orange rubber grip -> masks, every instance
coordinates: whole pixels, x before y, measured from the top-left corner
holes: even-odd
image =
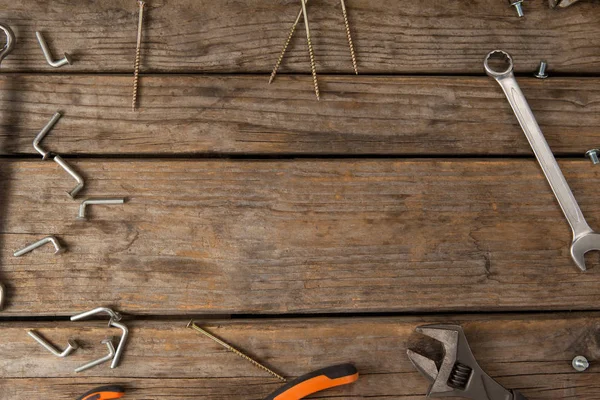
[[[99,387],[89,391],[78,398],[77,400],[111,400],[118,399],[122,398],[125,394],[124,388],[115,384],[110,386],[105,386]]]
[[[314,393],[330,388],[355,382],[359,376],[358,372],[352,364],[341,364],[318,370],[302,376],[290,382],[265,398],[265,400],[297,400],[302,399]]]

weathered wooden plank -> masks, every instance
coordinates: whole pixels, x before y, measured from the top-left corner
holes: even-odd
[[[482,57],[495,48],[502,48],[515,54],[518,71],[532,72],[541,59],[547,59],[552,71],[579,73],[600,73],[600,49],[589,39],[600,36],[600,15],[597,2],[584,2],[562,11],[551,11],[543,0],[525,3],[526,18],[519,18],[506,1],[482,0],[446,4],[437,0],[423,0],[409,4],[382,0],[355,0],[347,2],[360,71],[367,73],[482,73]],[[210,0],[158,0],[148,2],[143,44],[142,72],[154,71],[169,72],[270,73],[299,9],[299,1],[293,0],[218,1],[218,7]],[[51,2],[1,0],[0,19],[13,27],[18,37],[18,43],[13,53],[1,66],[8,71],[50,71],[35,38],[35,30],[43,31],[56,58],[64,52],[71,52],[75,61],[71,67],[63,67],[60,72],[133,72],[137,24],[137,7],[134,1],[106,0],[99,2]],[[318,72],[353,73],[339,1],[310,0],[309,12]],[[301,24],[282,66],[282,72],[310,72],[303,29]]]
[[[352,318],[287,320],[207,321],[207,328],[287,377],[297,376],[318,368],[342,362],[353,362],[362,376],[355,384],[322,392],[319,399],[388,399],[397,398],[422,399],[429,383],[411,366],[405,351],[409,347],[425,352],[438,350],[413,330],[420,324],[438,322],[462,324],[476,358],[484,369],[501,384],[521,391],[530,399],[600,399],[600,381],[594,364],[600,356],[598,337],[600,317],[596,313],[568,315],[465,316],[392,318]],[[35,398],[72,399],[96,385],[119,382],[129,387],[127,399],[261,399],[280,384],[276,380],[210,341],[185,328],[186,321],[129,321],[131,336],[120,367],[112,371],[106,364],[76,375],[74,368],[105,353],[100,341],[112,332],[101,322],[0,323],[0,389],[4,398],[17,400]],[[54,357],[27,336],[24,330],[34,328],[58,344],[72,336],[84,346],[64,360]],[[572,357],[582,354],[592,362],[592,367],[584,373],[575,373],[570,364]]]
[[[73,76],[11,75],[0,79],[0,101],[2,123],[0,129],[0,151],[5,154],[36,154],[31,141],[55,111],[62,110],[65,115],[43,142],[44,147],[61,154],[179,154],[202,153],[269,154],[380,154],[529,155],[531,150],[501,90],[491,78],[436,77],[328,77],[320,80],[325,91],[321,102],[314,101],[310,77],[282,77],[280,86],[267,88],[261,76],[155,76],[142,79],[141,113],[130,112],[131,80],[127,77],[105,76]],[[598,147],[600,119],[600,80],[592,78],[559,78],[542,81],[532,78],[519,80],[553,150],[558,153],[583,155],[587,149]]]
[[[53,162],[31,161],[7,162],[0,172],[3,198],[0,279],[9,285],[7,315],[64,315],[102,303],[113,304],[126,311],[141,314],[333,312],[475,310],[507,310],[598,309],[600,298],[598,253],[588,257],[589,271],[583,274],[573,264],[568,252],[572,234],[535,160],[425,160],[375,160],[287,161],[128,161],[84,160],[71,162],[88,180],[83,196],[128,196],[129,202],[122,206],[90,206],[91,221],[76,221],[78,205],[65,194],[75,183]],[[592,228],[600,226],[596,189],[600,183],[600,171],[584,161],[561,161],[562,168]],[[57,257],[47,248],[17,259],[11,253],[45,234],[57,234],[71,250]]]

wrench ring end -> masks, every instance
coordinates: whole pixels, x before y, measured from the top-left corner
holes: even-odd
[[[484,67],[487,74],[488,75],[495,78],[499,78],[508,75],[512,73],[514,68],[513,61],[512,57],[507,52],[500,50],[495,50],[488,53],[484,61]],[[507,68],[503,71],[497,71],[490,67],[489,62],[490,58],[498,54],[502,55],[506,60],[508,64]]]

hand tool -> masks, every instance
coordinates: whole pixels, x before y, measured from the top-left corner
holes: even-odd
[[[139,73],[141,54],[141,45],[142,35],[143,19],[144,9],[146,2],[138,0],[139,12],[138,24],[137,39],[135,60],[134,67],[134,81],[133,85],[132,106],[132,111],[135,111],[137,107],[138,83],[139,81]]]
[[[291,381],[265,398],[264,400],[297,400],[302,399],[314,393],[337,386],[349,384],[355,382],[359,376],[358,372],[352,364],[342,364],[324,368],[304,375]]]
[[[35,340],[47,350],[56,356],[62,358],[66,357],[78,348],[78,344],[73,340],[69,339],[67,347],[61,352],[59,351],[53,346],[45,340],[34,331],[30,330],[26,333]]]
[[[44,55],[46,60],[49,65],[55,68],[61,67],[67,64],[72,64],[72,59],[68,53],[64,53],[64,57],[60,60],[54,61],[52,55],[42,34],[36,31],[36,36]]]
[[[110,318],[108,326],[121,329],[122,333],[120,340],[113,359],[111,364],[111,368],[116,368],[118,365],[123,352],[125,348],[128,337],[129,332],[127,327],[123,324],[119,323],[122,317],[119,313],[115,312],[109,308],[103,307],[99,307],[94,309],[81,313],[71,317],[71,321],[77,321],[102,313],[108,314]]]
[[[125,394],[125,390],[122,386],[116,385],[109,385],[107,386],[103,386],[92,389],[76,399],[77,400],[113,400],[122,398]]]
[[[4,46],[0,51],[0,66],[2,62],[14,48],[15,40],[15,36],[11,28],[7,25],[0,23],[0,28],[4,33],[6,37],[6,42]],[[3,310],[5,299],[5,295],[6,289],[4,285],[0,281],[0,311]]]
[[[115,349],[112,342],[114,337],[110,337],[105,339],[101,343],[106,345],[108,349],[108,354],[98,359],[92,361],[86,364],[75,369],[76,373],[82,372],[93,367],[101,364],[110,360],[114,359],[115,353]]]
[[[6,37],[6,43],[0,51],[0,64],[9,54],[13,50],[15,43],[15,37],[14,33],[11,28],[7,25],[0,23],[0,28],[4,33]]]
[[[496,50],[489,53],[485,59],[484,66],[487,74],[492,77],[498,82],[505,94],[513,110],[554,193],[563,212],[573,231],[573,239],[570,249],[571,256],[575,263],[582,271],[586,270],[584,254],[593,250],[600,250],[600,235],[596,233],[589,227],[573,194],[567,183],[555,158],[529,106],[525,97],[521,91],[513,73],[513,60],[509,54],[500,50]],[[503,71],[496,71],[489,64],[490,57],[496,57],[502,55],[509,66]]]
[[[477,363],[472,353],[463,330],[459,325],[426,325],[415,328],[417,332],[439,341],[443,345],[444,357],[439,368],[434,360],[419,354],[409,349],[407,353],[410,360],[420,373],[432,382],[427,395],[429,397],[444,397],[453,396],[470,398],[476,400],[527,400],[522,394],[513,390],[507,390],[486,374]]]
[[[196,325],[192,319],[188,324],[187,328],[193,329],[209,338],[222,346],[228,350],[249,362],[256,367],[265,371],[280,380],[286,382],[287,380],[283,377],[258,362],[227,343],[208,332],[202,328]]]
[[[66,193],[70,196],[73,200],[77,194],[84,186],[84,181],[82,177],[59,155],[54,156],[54,161],[60,166],[71,176],[77,181],[77,185],[71,191]]]
[[[55,249],[55,254],[59,254],[64,252],[65,250],[60,244],[57,238],[53,236],[48,236],[36,242],[29,245],[22,249],[15,252],[13,257],[19,257],[47,243],[52,243]]]
[[[46,160],[51,153],[42,148],[39,144],[44,137],[49,132],[62,116],[60,112],[56,112],[51,119],[42,129],[36,136],[33,141],[33,146],[36,151],[42,155],[42,160]]]
[[[86,220],[86,207],[89,205],[111,205],[122,204],[125,202],[125,198],[99,198],[97,199],[87,199],[83,201],[80,205],[77,219],[82,220]]]

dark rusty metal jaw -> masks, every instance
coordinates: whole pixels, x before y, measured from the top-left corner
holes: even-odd
[[[519,392],[507,390],[486,374],[477,363],[472,353],[463,330],[459,325],[426,325],[418,327],[416,331],[436,340],[443,345],[444,357],[440,366],[433,360],[409,349],[407,353],[409,358],[415,367],[432,383],[428,392],[428,397],[441,397],[454,396],[470,398],[476,400],[527,400]]]

